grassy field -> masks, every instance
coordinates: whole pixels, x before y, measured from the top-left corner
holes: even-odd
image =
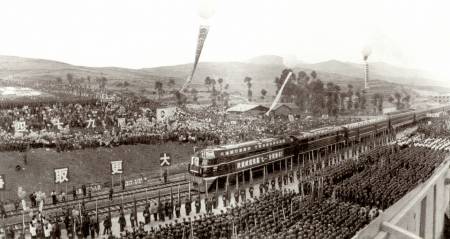
[[[123,160],[124,176],[129,178],[142,175],[149,177],[158,177],[160,174],[160,168],[159,163],[160,153],[170,153],[172,157],[172,166],[168,172],[172,174],[186,171],[188,161],[193,151],[192,145],[188,144],[167,143],[159,145],[130,145],[113,148],[103,148],[80,150],[58,153],[54,150],[42,149],[37,149],[31,150],[28,154],[28,163],[22,171],[15,170],[16,165],[24,166],[22,160],[22,155],[18,152],[0,152],[0,174],[6,175],[6,191],[1,194],[4,199],[14,197],[17,193],[17,187],[22,186],[28,192],[40,190],[49,193],[54,189],[58,190],[65,190],[65,186],[57,185],[54,184],[54,168],[69,167],[69,181],[68,188],[71,189],[73,184],[78,187],[82,184],[95,183],[103,183],[111,180],[110,167],[110,161],[119,160]],[[119,181],[119,176],[117,175],[113,179]]]

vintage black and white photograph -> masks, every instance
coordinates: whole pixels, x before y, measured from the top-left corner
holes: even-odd
[[[328,239],[450,239],[450,3],[444,0],[69,0],[0,0],[0,239]]]

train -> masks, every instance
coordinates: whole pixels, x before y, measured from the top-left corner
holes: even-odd
[[[376,119],[332,127],[326,127],[313,130],[297,135],[289,135],[255,140],[234,144],[214,146],[198,150],[192,156],[189,165],[188,171],[192,181],[200,184],[205,182],[209,184],[218,178],[242,172],[275,162],[288,157],[300,155],[300,153],[328,147],[329,145],[359,143],[374,135],[378,136],[382,134],[392,134],[397,128],[407,126],[425,119],[431,114],[441,112],[446,112],[450,110],[450,105],[423,110],[415,110],[403,111],[386,114]]]

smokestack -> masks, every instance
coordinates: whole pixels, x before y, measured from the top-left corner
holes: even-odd
[[[365,80],[365,89],[368,89],[369,87],[369,66],[366,58],[364,66]]]
[[[363,48],[362,53],[364,61],[364,71],[365,79],[364,77],[365,83],[365,89],[368,89],[369,87],[369,73],[368,58],[370,55],[372,51],[370,47],[369,46],[365,46],[367,47]]]

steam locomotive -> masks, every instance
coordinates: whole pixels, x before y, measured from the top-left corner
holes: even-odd
[[[300,153],[325,147],[335,144],[342,144],[347,145],[351,143],[358,143],[363,141],[372,135],[389,134],[399,127],[407,126],[425,119],[428,114],[436,113],[450,110],[450,106],[444,106],[436,108],[418,111],[414,110],[387,114],[377,119],[343,125],[335,127],[327,127],[314,130],[299,135],[295,135],[262,139],[235,144],[216,146],[200,150],[194,153],[189,164],[189,172],[193,181],[198,183],[202,183],[206,181],[212,181],[219,177],[237,173],[247,171],[251,168],[254,169],[260,168],[264,165],[272,163],[291,156],[296,156]]]

